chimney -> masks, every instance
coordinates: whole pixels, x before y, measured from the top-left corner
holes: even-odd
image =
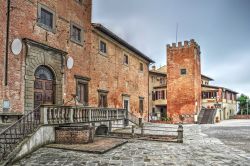
[[[156,66],[154,66],[156,65],[152,66],[152,70],[155,71],[156,70]]]

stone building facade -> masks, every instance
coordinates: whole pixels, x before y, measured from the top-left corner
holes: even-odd
[[[149,90],[150,88],[149,95],[150,100],[149,104],[150,120],[162,120],[163,117],[166,117],[167,113],[167,106],[166,108],[167,102],[167,72],[166,74],[167,66],[165,65],[157,69],[155,68],[157,67],[153,66],[149,73]]]
[[[130,110],[140,116],[147,117],[148,103],[148,65],[153,61],[136,49],[115,35],[110,32],[107,34],[91,24],[92,0],[65,0],[63,3],[58,0],[26,0],[24,1],[12,0],[9,5],[7,0],[1,2],[1,23],[0,30],[1,34],[0,39],[1,44],[0,49],[0,63],[2,67],[0,69],[0,120],[9,121],[13,118],[22,116],[26,112],[31,111],[37,106],[41,104],[71,105],[73,98],[77,99],[79,105],[84,105],[104,107],[123,107],[125,98],[129,101]],[[22,50],[20,54],[13,55],[11,45],[14,39],[19,39],[22,43]],[[127,53],[129,60],[129,65],[122,64],[123,57],[123,53]],[[100,54],[100,50],[106,49],[103,44],[107,44],[107,55]],[[9,17],[5,14],[9,12]],[[106,42],[100,42],[101,39]]]
[[[199,113],[201,106],[201,76],[200,53],[200,46],[193,40],[188,41],[184,41],[184,46],[180,41],[176,47],[176,43],[173,43],[172,46],[168,45],[167,48],[167,110],[168,116],[172,118],[174,123],[182,122],[180,115],[184,118],[184,122],[189,123],[194,123],[195,119]]]
[[[148,96],[149,80],[149,64],[153,62],[152,60],[132,46],[103,26],[99,24],[93,24],[92,46],[91,69],[92,69],[90,75],[91,75],[90,88],[90,103],[98,103],[101,101],[98,101],[100,94],[107,96],[107,102],[106,104],[110,107],[120,108],[123,107],[128,108],[129,111],[138,117],[143,117],[146,121],[148,118],[148,106],[149,100]]]
[[[212,81],[214,80],[206,76],[202,75],[202,105],[203,109],[210,110],[216,110],[216,113],[214,117],[214,122],[228,119],[232,116],[234,116],[237,112],[237,95],[238,93],[234,91],[227,88],[218,86],[210,85],[210,81]]]

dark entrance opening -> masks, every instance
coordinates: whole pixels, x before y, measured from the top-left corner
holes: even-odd
[[[54,104],[54,83],[54,75],[53,73],[48,67],[44,66],[40,66],[36,69],[35,73],[34,92],[34,107],[36,108],[41,105],[44,104],[50,105]]]
[[[108,133],[108,127],[105,125],[99,125],[101,126],[97,127],[95,134],[98,135],[107,135]]]

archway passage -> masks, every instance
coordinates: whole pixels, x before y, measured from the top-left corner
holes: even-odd
[[[98,126],[96,130],[95,135],[107,135],[108,133],[108,127],[105,125],[102,125]]]
[[[34,92],[34,106],[36,109],[39,105],[43,104],[47,104],[49,105],[54,104],[54,93],[55,95],[54,88],[54,76],[53,72],[47,67],[45,66],[40,66],[36,69],[35,73]]]

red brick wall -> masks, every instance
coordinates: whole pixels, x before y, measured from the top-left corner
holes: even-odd
[[[56,127],[55,132],[55,143],[58,144],[79,144],[92,143],[94,140],[95,131],[94,127],[89,127],[85,126],[87,127]]]
[[[200,110],[201,100],[201,84],[200,51],[199,46],[193,39],[189,42],[184,42],[184,47],[182,43],[178,43],[178,47],[174,43],[172,46],[168,45],[167,50],[167,73],[168,77],[167,82],[167,110],[168,116],[172,117],[174,123],[180,122],[179,115],[183,115],[185,118],[184,122],[189,123],[194,123],[194,115]],[[181,69],[187,69],[187,75],[181,75],[180,72]]]
[[[92,49],[91,64],[90,69],[91,67],[90,96],[90,104],[94,104],[98,103],[98,96],[97,89],[109,90],[108,97],[108,106],[118,108],[123,107],[123,99],[122,94],[126,94],[130,96],[130,111],[139,117],[141,116],[139,113],[139,97],[144,97],[144,112],[142,116],[147,120],[148,112],[148,73],[148,62],[141,58],[139,56],[115,42],[108,37],[99,33],[93,32],[92,41],[93,45]],[[104,40],[107,44],[107,54],[106,56],[99,53],[98,49],[99,47],[99,41],[100,39]],[[127,65],[123,64],[123,55],[125,51],[129,56],[129,64]],[[143,72],[139,71],[139,65],[141,61],[144,67]]]
[[[232,117],[230,118],[232,119],[250,119],[250,115],[236,115]]]
[[[11,0],[11,6],[12,8],[10,18],[11,18],[10,27],[10,45],[14,38],[29,38],[53,47],[67,52],[74,60],[75,64],[72,70],[65,69],[65,85],[63,90],[66,95],[62,97],[66,100],[71,99],[71,94],[75,94],[75,81],[74,76],[77,72],[78,75],[89,76],[89,67],[89,61],[90,51],[91,25],[91,0],[84,0],[84,4],[82,6],[73,0],[66,0],[62,2],[61,0],[35,0],[29,1]],[[9,57],[9,67],[8,74],[9,84],[5,87],[0,86],[0,92],[3,99],[0,96],[0,103],[4,99],[10,100],[11,106],[10,112],[23,112],[24,107],[24,79],[25,57],[26,53],[24,48],[22,54],[18,56],[14,56],[10,50]],[[37,10],[38,2],[45,5],[56,12],[56,33],[49,32],[45,30],[37,25]],[[72,21],[83,27],[84,31],[84,38],[86,42],[84,42],[83,46],[78,45],[70,41],[70,21]],[[2,35],[3,37],[2,29],[5,32],[6,21],[2,20],[6,12],[6,1],[1,1],[1,36],[0,40],[2,44]],[[4,44],[0,48],[0,63],[2,66],[4,57],[3,48]],[[2,70],[1,66],[0,72],[1,84],[3,84]],[[2,111],[1,107],[0,111]]]

